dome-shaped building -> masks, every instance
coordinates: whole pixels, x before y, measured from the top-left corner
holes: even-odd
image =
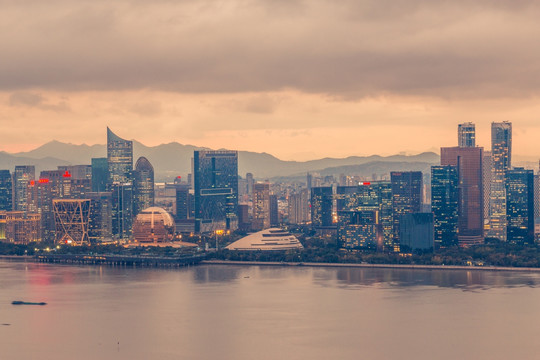
[[[163,209],[158,207],[150,207],[142,211],[137,215],[133,225],[133,237],[135,241],[142,243],[149,243],[168,242],[172,241],[175,229],[175,224],[171,215]]]

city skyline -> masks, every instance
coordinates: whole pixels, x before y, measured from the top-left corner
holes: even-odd
[[[212,0],[193,3],[158,1],[146,4],[137,1],[93,2],[52,0],[45,7],[34,2],[5,2],[0,21],[9,31],[0,39],[5,54],[0,65],[0,122],[6,130],[0,150],[12,152],[30,150],[52,139],[74,143],[101,143],[101,127],[109,126],[125,136],[151,146],[172,141],[206,147],[269,152],[283,160],[306,160],[314,158],[427,151],[453,145],[455,122],[476,122],[478,145],[488,147],[490,122],[510,121],[514,124],[515,154],[530,156],[540,155],[540,145],[535,140],[540,134],[540,126],[534,114],[539,113],[540,83],[536,76],[540,55],[536,48],[540,5],[526,0],[511,4],[487,2],[394,2],[391,6],[369,1],[342,2],[336,5],[321,1],[304,2],[232,1],[225,5]],[[148,123],[153,123],[152,131],[145,131]]]

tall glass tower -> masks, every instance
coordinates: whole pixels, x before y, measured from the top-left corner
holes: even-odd
[[[35,180],[35,166],[31,165],[24,165],[22,166],[16,166],[13,175],[13,210],[27,212],[28,210],[28,186],[31,180]]]
[[[116,182],[119,183],[126,183],[131,182],[131,178],[133,167],[133,145],[132,141],[125,140],[119,137],[115,134],[107,127],[107,157],[109,176],[109,185]]]
[[[134,212],[133,216],[137,216],[144,209],[154,206],[154,169],[146,157],[141,157],[136,161],[135,171],[133,172]]]
[[[12,178],[9,170],[0,170],[0,210],[7,211],[12,211]]]
[[[393,222],[393,230],[394,244],[399,245],[400,223],[400,219],[402,215],[412,213],[417,213],[421,211],[422,200],[423,180],[422,172],[418,171],[411,171],[407,172],[391,172],[392,200]]]
[[[488,235],[492,237],[496,237],[503,241],[506,241],[506,207],[505,180],[507,171],[511,169],[512,126],[510,122],[506,122],[499,123],[493,122],[491,128],[492,152],[492,167],[490,197],[490,230]]]
[[[469,122],[467,123],[459,124],[458,127],[458,143],[459,147],[475,147],[475,124],[473,123]]]
[[[457,166],[448,165],[444,166],[431,166],[431,200],[432,212],[434,216],[434,238],[435,248],[446,247],[450,247],[458,244],[458,171]]]
[[[526,170],[523,168],[514,168],[513,170],[509,170],[506,175],[506,199],[507,221],[507,239],[509,242],[521,244],[525,243],[534,244],[534,177],[533,170]]]

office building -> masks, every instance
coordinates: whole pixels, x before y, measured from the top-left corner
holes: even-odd
[[[290,194],[288,198],[288,224],[302,224],[306,223],[310,221],[309,195],[308,188],[298,191],[300,192]]]
[[[35,180],[35,167],[32,165],[26,165],[24,166],[16,166],[13,174],[13,178],[12,182],[13,186],[13,207],[12,205],[14,211],[22,211],[23,213],[27,212],[28,203],[27,200],[27,188],[30,181]]]
[[[434,233],[434,242],[435,248],[448,247],[458,245],[458,188],[459,182],[457,166],[448,165],[444,166],[431,166],[431,207],[433,215]]]
[[[63,244],[78,245],[89,244],[88,232],[89,224],[90,203],[90,199],[54,199],[53,202],[54,215],[56,226],[56,243]]]
[[[133,187],[131,183],[112,183],[112,205],[111,209],[112,225],[112,233],[114,238],[119,239],[129,239],[132,233],[133,215]]]
[[[110,241],[113,237],[112,232],[112,192],[91,192],[87,194],[89,200],[91,200],[90,205],[88,236],[90,243],[94,244],[98,244]]]
[[[512,139],[512,126],[510,122],[497,123],[493,122],[491,127],[492,153],[492,173],[490,195],[490,214],[489,218],[490,230],[487,236],[499,238],[502,242],[506,240],[506,223],[507,219],[506,214],[505,176],[507,171],[511,169]]]
[[[107,151],[108,171],[109,177],[108,182],[109,186],[114,183],[130,183],[133,169],[133,145],[132,141],[125,140],[119,137],[108,128],[107,129]]]
[[[253,203],[252,210],[253,208],[252,219],[252,230],[257,231],[266,229],[270,227],[270,187],[269,183],[255,183],[253,186]]]
[[[13,206],[13,195],[12,193],[13,189],[12,176],[9,170],[0,170],[0,211],[11,211]]]
[[[397,251],[397,245],[401,242],[399,241],[400,227],[400,219],[403,214],[416,213],[421,211],[422,200],[423,180],[422,172],[418,171],[409,171],[407,172],[391,172],[392,201],[393,227],[394,244]]]
[[[482,164],[483,170],[482,174],[483,178],[483,192],[484,214],[484,227],[485,233],[489,233],[490,229],[490,223],[489,214],[491,213],[490,208],[491,193],[492,171],[492,162],[491,151],[484,151],[483,159]]]
[[[278,201],[278,196],[274,194],[269,196],[270,225],[271,227],[275,227],[279,226],[280,222],[279,216]]]
[[[329,227],[333,225],[332,217],[333,203],[333,192],[332,187],[312,187],[311,190],[311,215],[312,227],[316,228],[321,227]]]
[[[176,187],[175,197],[176,199],[175,203],[176,207],[176,211],[175,212],[177,220],[184,220],[188,219],[193,218],[193,194],[190,193],[190,186],[186,184],[178,184]]]
[[[338,243],[341,247],[352,249],[359,248],[382,249],[383,245],[383,238],[382,227],[379,220],[378,210],[364,210],[360,211],[337,211],[338,221],[337,225]]]
[[[484,243],[484,218],[483,185],[482,172],[483,148],[479,147],[443,147],[441,150],[441,165],[446,166],[450,165],[457,167],[458,175],[458,240],[459,246],[468,246],[480,244]]]
[[[402,214],[400,221],[400,246],[402,252],[420,250],[432,250],[434,246],[434,228],[433,213],[410,213],[408,214]]]
[[[92,192],[105,192],[107,189],[107,185],[109,178],[109,173],[108,162],[107,158],[91,158],[91,168],[92,176],[91,174],[92,182]]]
[[[475,124],[470,122],[466,123],[460,124],[458,126],[458,146],[461,147],[475,147]]]
[[[154,206],[154,170],[150,162],[145,157],[141,157],[137,160],[133,176],[134,206],[134,217],[143,210]]]
[[[53,208],[53,200],[54,194],[52,184],[49,179],[43,178],[38,180],[31,180],[28,186],[28,192],[27,196],[28,204],[28,211],[31,213],[36,213],[40,214],[41,224],[41,236],[44,241],[55,241],[55,231],[56,229]]]
[[[238,155],[237,151],[194,151],[194,186],[196,230],[202,232],[229,229],[234,231],[237,227],[237,217],[236,213],[238,205]]]
[[[533,170],[526,170],[523,168],[515,168],[506,172],[506,203],[507,225],[507,241],[512,243],[521,244],[534,244],[534,177]]]
[[[39,242],[42,240],[41,235],[41,218],[40,214],[30,213],[25,213],[22,211],[10,211],[5,213],[5,241],[10,243],[27,245],[31,243]]]

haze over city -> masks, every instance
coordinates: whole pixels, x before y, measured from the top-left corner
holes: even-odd
[[[175,141],[198,146],[267,152],[287,161],[355,155],[438,152],[439,147],[455,144],[455,124],[470,121],[477,123],[477,145],[489,147],[490,122],[511,121],[514,126],[514,155],[536,156],[540,153],[538,112],[540,50],[538,46],[540,6],[535,1],[494,2],[346,1],[335,4],[324,1],[200,1],[196,2],[84,1],[51,0],[45,3],[34,1],[3,1],[0,16],[2,55],[0,69],[0,120],[4,133],[1,150],[10,152],[27,151],[53,139],[73,143],[102,144],[105,125],[118,130],[124,137],[152,145]]]

